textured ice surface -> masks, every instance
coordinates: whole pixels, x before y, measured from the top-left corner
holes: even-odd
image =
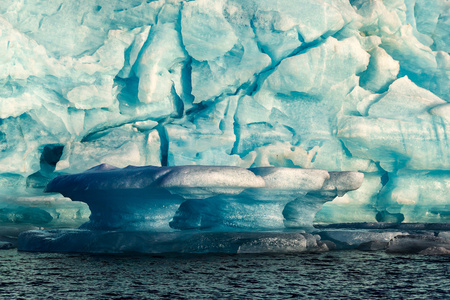
[[[313,168],[331,171],[362,171],[366,179],[362,188],[326,205],[317,218],[318,223],[396,221],[450,222],[448,173],[450,169],[449,133],[450,115],[450,3],[445,0],[353,1],[341,0],[290,0],[264,1],[210,0],[182,1],[56,0],[48,2],[18,0],[0,2],[0,184],[0,217],[4,219],[46,224],[49,216],[69,219],[83,213],[83,205],[59,201],[57,214],[49,210],[41,189],[58,174],[81,172],[104,162],[121,168],[131,165],[141,166],[222,165],[252,168],[269,166]],[[23,197],[40,200],[23,206]]]
[[[441,237],[437,237],[431,234],[427,235],[421,234],[423,235],[411,235],[397,236],[389,242],[388,246],[386,251],[392,253],[412,253],[433,254],[449,254],[450,248],[450,240]]]
[[[117,168],[106,164],[101,164],[82,173],[57,176],[47,185],[46,192],[58,192],[73,200],[87,203],[91,212],[90,221],[84,224],[77,230],[33,230],[24,232],[19,237],[18,244],[19,250],[30,251],[112,253],[136,252],[145,253],[162,253],[166,252],[189,253],[221,252],[226,253],[249,253],[314,252],[328,251],[333,242],[321,242],[319,236],[315,236],[298,229],[314,230],[312,225],[315,214],[324,203],[360,187],[364,176],[358,172],[329,172],[325,170],[276,167],[262,167],[247,169],[238,167],[194,166],[157,167],[153,166]],[[282,232],[287,228],[297,232]]]
[[[386,248],[389,241],[398,236],[408,235],[408,233],[391,231],[381,231],[359,230],[330,230],[321,232],[320,235],[323,240],[329,240],[333,242],[337,245],[338,249],[347,249],[356,248],[362,245],[366,245],[370,244],[371,248],[376,243],[381,246],[380,249]],[[378,249],[368,249],[371,250],[380,250]]]
[[[8,242],[6,242],[0,241],[0,250],[6,250],[10,249],[14,247],[12,243]]]
[[[307,233],[269,232],[238,232],[218,233],[180,232],[162,233],[135,231],[130,232],[110,231],[70,230],[53,230],[43,231],[33,230],[20,234],[18,249],[25,251],[58,252],[112,253],[287,253],[320,252],[329,251],[327,245],[315,236]]]
[[[311,230],[314,216],[324,203],[360,187],[363,180],[363,174],[358,172],[328,172],[324,170],[274,167],[264,167],[249,169],[236,167],[200,166],[154,167],[155,166],[118,168],[103,164],[81,173],[70,175],[61,175],[52,180],[46,187],[46,192],[58,192],[73,200],[87,203],[91,212],[90,221],[81,227],[86,229],[167,231],[197,229],[228,231],[243,230],[249,231],[262,230],[278,230],[286,228],[301,228]]]
[[[381,230],[367,230],[360,229],[356,228],[341,230],[326,229],[314,234],[298,232],[218,232],[186,231],[176,232],[120,231],[89,230],[75,229],[32,230],[20,234],[17,245],[18,249],[24,251],[64,252],[107,253],[270,253],[286,253],[323,252],[332,250],[355,249],[365,251],[385,251],[389,253],[401,253],[431,255],[448,255],[450,251],[450,245],[449,232],[442,231],[438,234],[432,231],[418,231],[410,228],[408,232],[389,229]],[[13,243],[4,243],[7,247],[11,247]]]
[[[85,203],[69,201],[71,200],[63,197],[59,194],[48,194],[44,195],[38,188],[25,188],[27,186],[42,184],[40,176],[30,176],[27,181],[24,177],[13,174],[3,174],[0,178],[2,185],[2,189],[0,189],[0,236],[5,235],[17,236],[20,230],[33,229],[34,226],[50,228],[55,227],[68,227],[79,226],[88,220],[90,213],[89,209]]]

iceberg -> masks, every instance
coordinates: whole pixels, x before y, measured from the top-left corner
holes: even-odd
[[[0,2],[0,145],[0,236],[16,235],[22,230],[38,228],[82,227],[175,230],[229,227],[271,229],[354,222],[438,222],[450,222],[450,3],[445,0],[364,1],[360,0],[284,0],[256,1],[225,0],[85,1],[56,0],[49,3],[19,0]],[[44,193],[45,186],[60,175],[112,179],[118,173],[135,178],[150,165],[164,168],[159,171],[194,166],[235,167],[245,179],[240,187],[230,183],[226,193],[219,186],[190,188],[160,187],[160,198],[168,196],[167,210],[155,205],[155,215],[146,221],[144,215],[134,214],[140,193],[134,188],[110,188],[111,218],[95,218],[95,214],[106,214],[92,201],[106,198],[87,193],[88,204],[67,189],[68,197]],[[317,192],[342,174],[363,173],[365,178],[360,188],[325,202],[325,189],[318,194],[303,191],[302,197],[313,203],[323,202],[323,209],[311,204],[311,213],[300,214],[290,186],[276,196],[268,193],[269,169],[285,183],[293,182],[296,170],[322,170],[331,177],[315,187]],[[135,200],[126,213],[119,215],[119,197],[121,193]],[[115,165],[118,169],[101,171],[91,168],[103,164]],[[251,205],[229,200],[241,193]],[[188,198],[189,193],[197,193],[197,198]],[[242,220],[238,214],[254,217]],[[268,209],[274,217],[264,214]]]
[[[247,169],[236,167],[198,166],[158,167],[151,166],[139,167],[130,166],[122,169],[103,164],[82,173],[58,176],[47,185],[46,192],[57,192],[75,201],[87,203],[91,212],[90,221],[82,225],[82,229],[165,231],[197,229],[220,230],[280,230],[286,228],[294,228],[311,229],[314,217],[324,203],[359,187],[362,183],[364,175],[358,172],[328,172],[324,170],[269,167]]]
[[[83,251],[96,252],[111,246],[107,252],[128,251],[150,252],[187,251],[219,251],[214,243],[239,245],[239,252],[246,253],[273,251],[293,251],[297,252],[327,250],[313,235],[304,233],[285,233],[284,229],[311,230],[314,216],[324,203],[361,186],[364,175],[358,172],[328,172],[324,170],[274,167],[264,167],[248,169],[236,167],[200,166],[157,167],[153,166],[118,168],[110,165],[102,164],[82,173],[57,176],[47,186],[45,192],[57,192],[73,200],[87,203],[91,212],[90,221],[82,225],[79,230],[28,231],[19,236],[19,249],[29,251],[76,251],[74,244]],[[125,234],[133,236],[137,241],[127,242],[119,249],[112,245]],[[181,242],[189,244],[188,248],[173,246]],[[223,252],[234,251],[232,246],[224,246]],[[101,239],[100,245],[92,242]],[[203,241],[210,239],[216,242]]]

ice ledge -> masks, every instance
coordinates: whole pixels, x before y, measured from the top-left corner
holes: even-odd
[[[236,194],[248,189],[256,189],[263,188],[275,190],[289,190],[293,192],[305,193],[313,191],[328,192],[334,192],[340,196],[351,190],[355,190],[361,186],[365,174],[357,172],[329,172],[325,170],[276,167],[263,167],[247,169],[238,167],[224,166],[181,166],[167,167],[147,166],[141,167],[129,166],[121,169],[107,164],[101,164],[82,173],[69,175],[60,175],[48,184],[45,191],[50,192],[68,193],[80,191],[134,189],[157,188],[163,188],[176,194],[181,190],[186,189],[186,193],[179,193],[186,199],[202,197],[206,198],[222,194]]]
[[[325,170],[271,167],[246,169],[238,167],[208,166],[192,166],[158,167],[153,166],[137,167],[129,166],[122,169],[103,164],[78,174],[58,176],[47,185],[46,192],[58,192],[73,200],[87,203],[91,211],[90,221],[81,227],[85,229],[112,230],[136,230],[165,232],[194,229],[221,231],[232,231],[277,230],[287,228],[311,229],[314,217],[324,203],[344,194],[361,186],[364,175],[358,172],[329,172]]]

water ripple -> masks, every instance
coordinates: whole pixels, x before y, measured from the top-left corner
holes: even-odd
[[[231,299],[296,299],[300,298],[313,299],[357,299],[402,298],[416,299],[433,298],[450,298],[450,292],[447,288],[450,271],[450,257],[387,254],[383,252],[338,251],[318,254],[242,255],[161,255],[156,256],[144,255],[100,255],[25,253],[14,250],[0,251],[0,299],[28,298],[47,299]]]

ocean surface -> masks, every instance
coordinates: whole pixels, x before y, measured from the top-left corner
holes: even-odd
[[[0,299],[392,299],[450,299],[450,256],[395,255],[382,252],[365,252],[353,250],[339,251],[317,254],[239,255],[131,255],[111,255],[36,253],[19,252],[14,249],[0,251]]]

